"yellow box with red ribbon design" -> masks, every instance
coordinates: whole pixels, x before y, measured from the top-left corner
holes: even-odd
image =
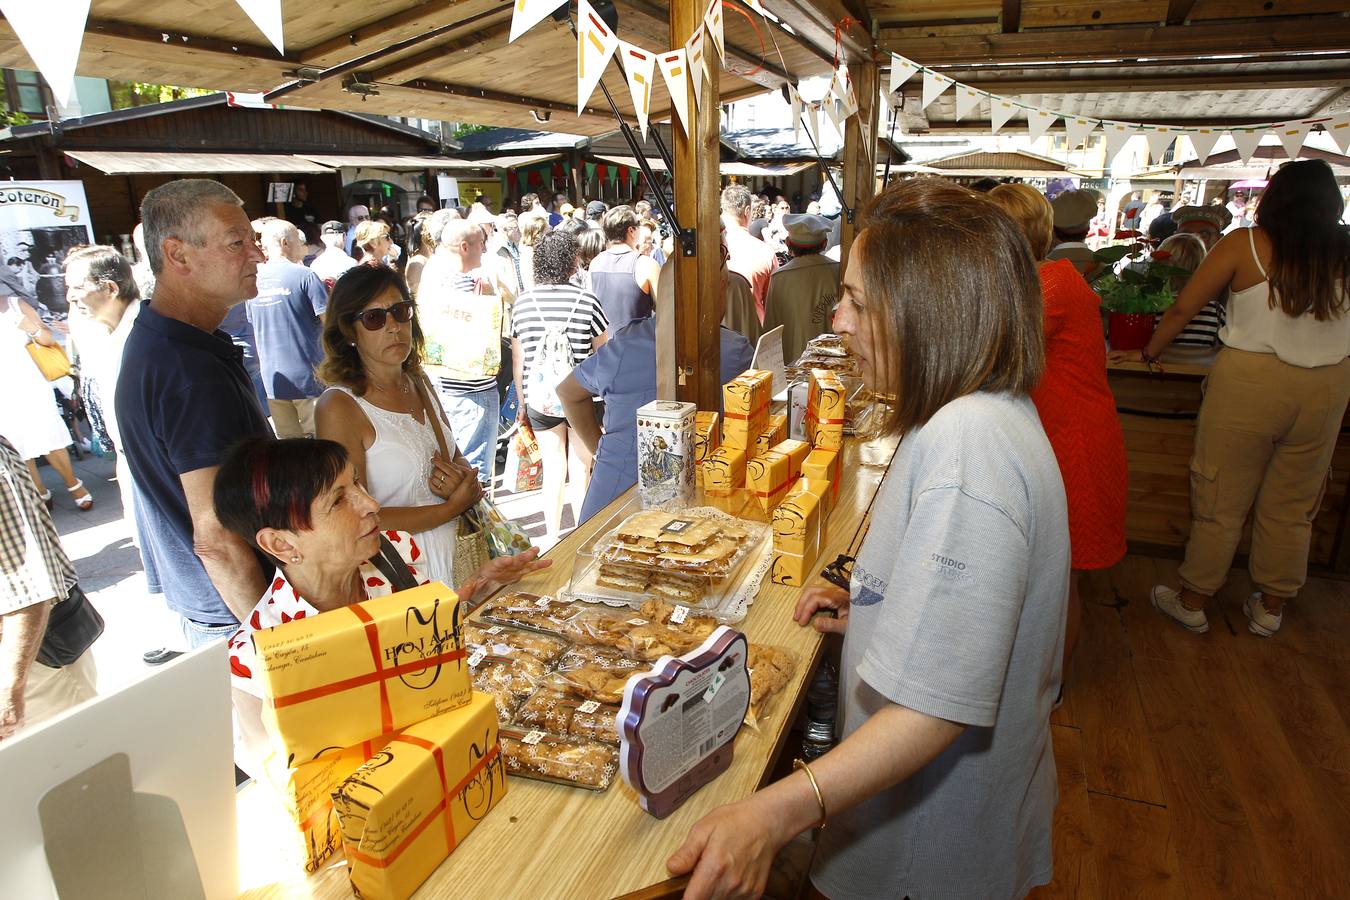
[[[775,550],[797,555],[816,554],[822,537],[822,523],[820,498],[809,491],[800,489],[802,482],[798,481],[774,511],[773,522],[773,544]]]
[[[766,370],[748,370],[723,386],[723,446],[750,451],[746,456],[754,457],[755,441],[768,424],[770,403],[772,398],[772,373]]]
[[[698,411],[695,418],[694,452],[696,485],[701,487],[703,483],[703,464],[721,446],[720,414],[716,412]]]
[[[352,746],[462,706],[469,701],[471,682],[460,630],[460,603],[454,591],[439,582],[415,588],[252,633],[264,689],[263,719],[276,750],[288,760],[311,760],[330,748]]]
[[[744,486],[746,474],[746,450],[728,447],[724,445],[716,450],[702,466],[704,491],[710,496],[728,496]]]
[[[802,467],[811,450],[810,445],[804,441],[785,439],[770,448],[772,451],[780,453],[788,457],[790,461],[789,479],[794,482],[802,473]]]
[[[771,581],[776,584],[797,587],[803,586],[814,575],[813,564],[818,554],[818,548],[811,547],[806,554],[795,554],[775,548],[773,552],[770,573]]]
[[[778,444],[787,439],[787,415],[769,415],[765,428],[758,436],[756,440],[754,456],[758,456],[773,448]]]
[[[797,481],[789,492],[789,497],[795,493],[808,492],[814,494],[818,499],[821,528],[821,539],[823,543],[830,513],[834,507],[834,502],[832,492],[832,483],[814,479],[804,476]]]
[[[842,451],[817,448],[811,451],[803,462],[801,472],[803,478],[819,481],[824,481],[830,484],[830,501],[837,501],[842,473]]]
[[[506,767],[498,742],[498,719],[494,698],[475,691],[468,705],[409,727],[342,782],[333,795],[354,893],[366,900],[402,900],[409,897],[507,793]]]
[[[835,450],[841,449],[845,419],[846,390],[842,380],[831,370],[811,369],[806,416],[806,434],[814,447]]]
[[[772,510],[785,495],[791,483],[789,457],[774,450],[769,450],[762,455],[750,460],[746,464],[745,486],[762,510]]]

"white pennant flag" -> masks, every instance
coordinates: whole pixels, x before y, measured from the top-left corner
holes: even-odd
[[[997,134],[1019,109],[1017,105],[1003,98],[991,94],[991,117],[992,133]]]
[[[595,11],[587,0],[578,0],[577,26],[578,38],[577,76],[578,80],[578,115],[580,115],[618,47],[619,41]]]
[[[827,119],[831,122],[840,138],[842,139],[844,135],[844,129],[843,118],[840,113],[837,102],[832,96],[827,96],[822,102],[821,106],[826,115]]]
[[[1266,133],[1266,129],[1231,129],[1230,133],[1236,145],[1241,160],[1245,163],[1250,160],[1260,143],[1262,138]]]
[[[1344,154],[1350,154],[1350,112],[1346,112],[1324,124],[1324,128]]]
[[[919,67],[905,58],[895,55],[891,56],[891,67],[888,84],[888,93],[894,94],[907,80],[919,71]]]
[[[237,0],[238,4],[279,53],[284,53],[283,40],[283,28],[281,0]]]
[[[1104,132],[1106,153],[1105,163],[1109,166],[1125,145],[1137,132],[1136,127],[1129,124],[1111,121],[1102,123]]]
[[[957,90],[955,97],[956,119],[959,120],[972,112],[978,107],[984,94],[962,84]]]
[[[795,86],[790,83],[787,84],[791,108],[794,133],[794,144],[800,141],[801,120],[803,109],[803,102]]]
[[[819,108],[818,104],[813,103],[806,106],[807,117],[805,122],[809,137],[818,145],[820,142],[819,118],[818,116]]]
[[[926,109],[933,101],[955,83],[952,79],[929,70],[925,69],[923,73],[922,109]]]
[[[722,0],[710,0],[703,20],[704,24],[716,47],[719,58],[725,66],[724,26],[722,14]]]
[[[845,119],[858,111],[859,107],[850,77],[846,66],[842,65],[836,71],[831,84],[831,92],[841,105],[840,114]]]
[[[688,99],[688,70],[686,53],[683,47],[670,52],[659,55],[656,60],[672,100],[672,105],[687,136],[690,134],[692,124],[689,120]]]
[[[684,46],[688,68],[688,73],[692,83],[696,106],[701,107],[701,92],[704,74],[705,58],[705,28],[701,25],[690,37]]]
[[[635,112],[644,141],[647,135],[651,104],[652,84],[654,78],[656,61],[655,54],[620,40],[620,57],[627,81]]]
[[[0,10],[35,66],[47,82],[57,103],[64,106],[69,104],[73,93],[75,73],[91,0],[56,0],[52,3],[36,3],[29,0],[0,0]]]
[[[1098,124],[1096,120],[1087,119],[1080,117],[1066,118],[1065,123],[1067,146],[1068,151],[1076,150],[1095,130]]]
[[[515,0],[512,17],[511,28],[508,39],[508,43],[512,42],[532,28],[563,4],[564,0]]]
[[[1311,126],[1306,122],[1287,122],[1275,129],[1290,159],[1297,159]]]
[[[1214,146],[1223,133],[1222,129],[1204,128],[1188,130],[1186,134],[1200,163],[1204,164],[1213,151]]]
[[[1028,134],[1033,141],[1042,137],[1059,118],[1057,113],[1039,109],[1028,110]]]
[[[1176,133],[1173,129],[1165,127],[1155,127],[1144,132],[1153,164],[1158,165],[1163,163],[1165,153],[1176,137]]]

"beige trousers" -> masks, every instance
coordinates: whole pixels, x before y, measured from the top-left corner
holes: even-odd
[[[277,400],[269,399],[268,404],[274,430],[279,438],[295,438],[315,435],[314,415],[315,399],[291,400]]]
[[[1275,355],[1224,348],[1206,381],[1190,468],[1192,520],[1185,560],[1178,572],[1184,587],[1211,596],[1224,585],[1249,512],[1254,512],[1249,571],[1254,588],[1275,597],[1293,598],[1305,583],[1313,520],[1319,507],[1341,423],[1350,397],[1350,360],[1310,370],[1283,363]]]
[[[34,661],[29,671],[24,693],[25,714],[23,728],[32,727],[96,695],[96,669],[91,647],[72,665],[59,668],[50,668]]]

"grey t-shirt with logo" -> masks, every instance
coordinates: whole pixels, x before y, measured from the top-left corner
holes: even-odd
[[[832,898],[1016,898],[1051,879],[1051,822],[1057,787],[1048,720],[1060,683],[1070,555],[1066,503],[1057,463],[1030,398],[980,392],[953,401],[903,439],[874,506],[872,523],[853,572],[849,627],[844,646],[840,687],[844,737],[889,703],[969,726],[954,744],[910,779],[833,818],[822,836],[812,882]]]

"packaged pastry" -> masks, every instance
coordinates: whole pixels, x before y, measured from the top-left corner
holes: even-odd
[[[746,664],[749,671],[751,695],[749,711],[746,716],[746,724],[755,729],[762,722],[773,697],[782,692],[790,681],[796,669],[796,658],[788,651],[774,646],[750,644]]]
[[[567,652],[569,644],[563,639],[507,626],[466,621],[462,627],[464,641],[470,654],[481,648],[489,655],[504,656],[526,654],[546,664],[554,662]]]
[[[790,472],[790,458],[774,450],[768,450],[764,454],[749,461],[746,467],[746,489],[764,511],[772,510],[786,493],[791,483]]]
[[[720,416],[718,412],[698,411],[695,416],[695,435],[694,452],[695,462],[701,464],[721,445]]]
[[[769,448],[788,457],[789,461],[789,478],[794,481],[801,475],[802,465],[812,449],[809,443],[799,440],[784,439]]]
[[[774,548],[770,571],[771,581],[776,584],[798,587],[803,586],[812,576],[813,565],[818,554],[818,547],[808,547],[809,554],[796,554]]]
[[[481,648],[468,657],[475,690],[492,696],[496,702],[499,715],[502,721],[508,721],[517,707],[535,690],[547,671],[545,664],[531,656],[524,654],[509,656],[488,655]]]
[[[817,448],[811,450],[802,463],[801,474],[803,478],[831,483],[830,500],[837,500],[842,472],[842,451]]]
[[[631,657],[651,662],[665,655],[678,656],[698,647],[720,624],[716,619],[691,612],[688,607],[670,603],[663,600],[648,600],[638,610],[638,616],[645,624],[633,626],[627,633],[626,642],[619,648]]]
[[[556,669],[544,677],[539,688],[585,700],[593,700],[600,703],[617,704],[621,702],[625,685],[633,673],[647,669],[647,662],[625,656],[619,649],[596,646],[577,646],[560,660]]]
[[[617,609],[604,606],[593,606],[580,611],[568,623],[564,635],[576,644],[605,648],[621,652],[627,630],[632,627],[635,616],[633,610],[626,608]]]
[[[477,618],[481,621],[493,624],[508,625],[554,635],[564,634],[566,622],[579,611],[578,607],[568,601],[521,592],[511,592],[489,600],[479,609]]]
[[[617,705],[577,697],[568,693],[553,691],[545,687],[537,691],[517,710],[513,724],[519,727],[535,728],[555,734],[618,745],[619,740],[616,719],[619,709]]]
[[[746,451],[725,444],[715,451],[702,466],[704,490],[707,494],[717,496],[727,496],[744,486],[746,466]]]
[[[811,371],[807,408],[806,430],[813,447],[837,450],[842,447],[843,428],[845,419],[845,402],[846,396],[844,384],[834,372],[816,368]]]
[[[540,730],[513,728],[501,728],[499,733],[500,743],[509,774],[598,791],[607,790],[617,769],[617,748],[603,743],[549,734]]]
[[[758,457],[788,437],[788,417],[784,415],[770,415],[764,430],[757,436],[754,455]]]
[[[809,552],[814,556],[818,551],[821,530],[820,497],[806,490],[794,489],[774,511],[773,526],[773,541],[775,549],[804,556]]]
[[[766,370],[748,370],[726,384],[723,389],[723,445],[753,453],[757,436],[767,427],[772,390],[772,373]]]
[[[637,599],[646,596],[662,598],[688,605],[697,605],[739,565],[752,541],[751,531],[735,519],[687,510],[669,511],[647,510],[630,516],[596,543],[596,554],[599,560],[596,582],[602,587]]]
[[[693,403],[657,400],[644,405],[636,411],[638,450],[638,491],[644,508],[671,505],[688,505],[694,498],[694,455],[696,407]]]

